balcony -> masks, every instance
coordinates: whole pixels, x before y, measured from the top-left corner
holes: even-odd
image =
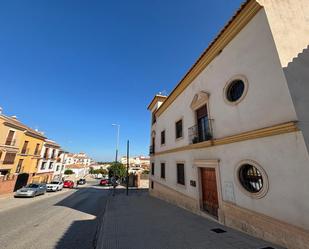
[[[190,144],[194,144],[206,141],[209,141],[213,139],[213,135],[211,123],[212,120],[208,119],[209,120],[201,125],[195,125],[189,128],[188,129],[189,142]]]
[[[7,164],[11,165],[14,164],[16,155],[16,153],[7,152],[5,155],[4,160],[2,162],[3,165],[9,165]]]
[[[150,146],[149,149],[149,155],[153,155],[155,152],[155,147],[154,146]]]

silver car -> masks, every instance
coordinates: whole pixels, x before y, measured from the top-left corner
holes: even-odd
[[[46,190],[46,184],[40,184],[32,183],[30,184],[29,184],[16,191],[14,197],[33,197],[38,195],[42,195],[45,194]]]

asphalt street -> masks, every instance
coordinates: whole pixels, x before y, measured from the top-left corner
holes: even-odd
[[[99,226],[109,194],[109,190],[94,186],[96,182],[91,184],[77,189],[54,193],[50,193],[48,198],[36,197],[30,200],[22,198],[11,200],[15,207],[2,210],[0,210],[0,249],[45,249],[54,248],[58,249],[95,248]],[[15,204],[20,202],[20,206]]]

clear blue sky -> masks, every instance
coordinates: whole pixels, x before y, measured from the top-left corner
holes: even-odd
[[[43,130],[48,137],[58,142],[64,148],[73,152],[84,151],[97,160],[113,160],[114,154],[116,129],[110,125],[115,122],[121,125],[120,136],[120,155],[125,155],[126,139],[131,141],[131,155],[148,154],[150,126],[150,115],[146,109],[154,94],[165,89],[169,94],[202,52],[240,6],[241,0],[129,0],[18,0],[0,2],[0,104],[6,115],[17,115],[20,120],[31,127]]]

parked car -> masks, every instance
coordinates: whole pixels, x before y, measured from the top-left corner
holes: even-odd
[[[99,184],[102,186],[107,186],[111,185],[111,183],[110,179],[101,179]]]
[[[63,182],[59,181],[53,181],[48,184],[46,186],[47,191],[61,191],[63,188],[63,184],[64,186]]]
[[[46,190],[46,184],[40,184],[32,183],[23,187],[15,192],[14,197],[34,197],[38,195],[42,195],[45,194]]]
[[[82,185],[86,184],[86,180],[84,179],[79,179],[77,182],[78,185]]]
[[[74,182],[71,180],[68,180],[64,181],[63,187],[66,188],[73,188],[74,186]]]
[[[110,178],[108,179],[101,179],[100,181],[100,185],[103,186],[110,186],[114,183],[112,183],[112,179]],[[120,184],[120,179],[119,179],[115,181],[116,186]]]

